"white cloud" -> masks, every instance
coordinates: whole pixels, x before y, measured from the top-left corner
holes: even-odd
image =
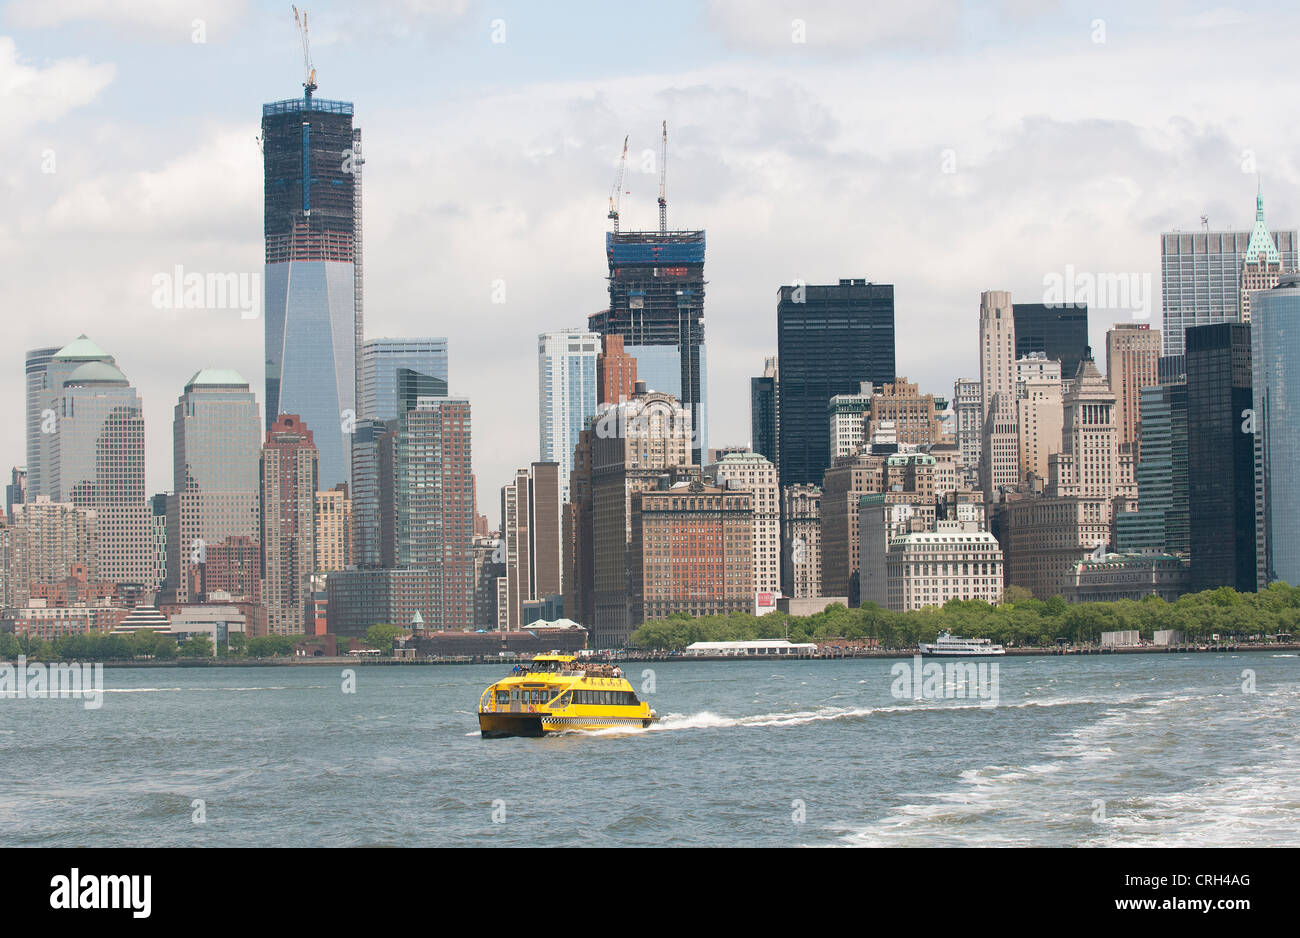
[[[889,43],[929,45],[952,37],[957,26],[961,5],[959,0],[909,0],[901,3],[888,0],[870,0],[858,3],[845,3],[840,0],[708,0],[710,22],[723,36],[740,46],[768,50],[796,47],[802,43],[810,47],[850,49]]]
[[[192,42],[193,21],[202,20],[208,28],[225,27],[240,19],[246,0],[86,0],[12,0],[6,9],[7,19],[16,26],[31,28],[52,28],[77,23],[87,23],[108,25],[128,35],[174,42]]]

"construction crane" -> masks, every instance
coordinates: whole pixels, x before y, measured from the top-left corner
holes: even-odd
[[[667,142],[666,119],[663,124],[660,166],[660,181],[658,201],[659,211],[659,230],[661,234],[666,233],[667,228],[665,184],[666,180],[666,154]]]
[[[607,217],[613,221],[613,233],[618,235],[619,227],[619,205],[621,201],[621,192],[625,171],[629,137],[625,135],[625,139],[615,181],[611,190],[609,204],[609,212]]]
[[[303,50],[304,80],[305,97],[310,98],[317,87],[315,70],[311,62],[309,43],[308,18],[305,10],[300,14],[296,6],[291,4],[297,26],[300,32]]]

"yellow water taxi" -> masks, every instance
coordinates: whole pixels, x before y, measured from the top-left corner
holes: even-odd
[[[580,662],[574,655],[553,653],[535,656],[530,663],[517,665],[511,675],[489,686],[480,698],[479,719],[482,738],[496,738],[517,736],[534,737],[566,730],[592,730],[614,728],[646,727],[659,718],[648,704],[639,700],[620,669],[612,665]]]

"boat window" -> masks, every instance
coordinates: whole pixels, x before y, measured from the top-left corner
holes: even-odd
[[[498,705],[504,705],[508,704],[510,695],[509,691],[505,689],[498,689],[495,694],[495,700]]]

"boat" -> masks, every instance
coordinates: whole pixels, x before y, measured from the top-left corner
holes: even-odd
[[[646,702],[640,701],[620,669],[610,664],[581,662],[576,656],[555,652],[536,656],[528,663],[516,665],[511,675],[492,684],[480,695],[479,722],[482,738],[536,737],[568,730],[588,730],[649,727],[659,717]]]
[[[946,632],[939,635],[935,643],[920,643],[919,647],[921,655],[939,657],[985,657],[1006,655],[1003,645],[992,643],[991,639],[970,639],[955,637]]]

